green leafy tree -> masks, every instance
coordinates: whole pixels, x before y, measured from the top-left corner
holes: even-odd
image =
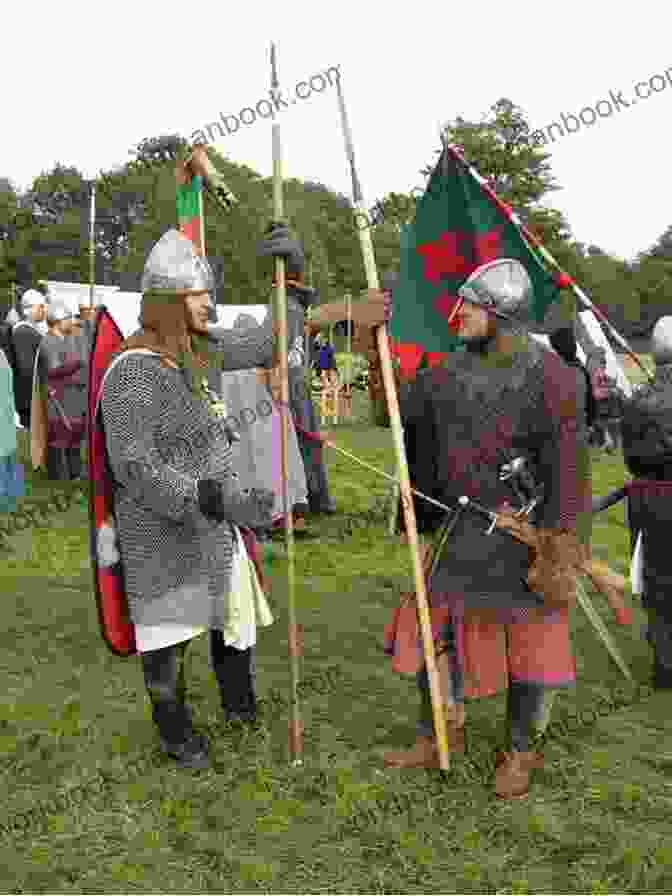
[[[664,232],[654,245],[646,254],[648,258],[672,260],[672,224]]]
[[[466,159],[473,164],[502,200],[509,204],[531,230],[552,250],[550,244],[567,241],[570,235],[569,226],[561,212],[541,204],[552,193],[560,189],[551,171],[550,154],[543,152],[533,138],[531,129],[522,110],[506,97],[493,104],[487,117],[482,122],[472,122],[458,116],[454,121],[446,123],[442,130],[443,141],[461,146]],[[433,168],[428,168],[422,173],[429,176]]]

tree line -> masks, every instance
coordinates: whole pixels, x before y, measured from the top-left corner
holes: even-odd
[[[548,197],[560,188],[552,173],[548,154],[540,147],[522,110],[507,99],[499,99],[482,122],[472,122],[459,117],[443,126],[443,140],[461,145],[467,159],[514,210],[627,338],[644,338],[672,301],[672,224],[651,247],[643,249],[632,262],[613,257],[598,246],[574,241],[566,216],[549,205]],[[43,279],[89,282],[89,185],[78,168],[60,163],[36,177],[27,192],[18,192],[9,177],[0,177],[0,309],[6,312],[11,303],[13,283],[20,292]],[[130,153],[129,162],[97,177],[96,256],[96,283],[120,285],[125,290],[138,291],[144,262],[153,243],[176,222],[174,152],[186,145],[177,134],[143,139]],[[211,146],[207,152],[240,202],[226,213],[206,198],[206,247],[218,281],[217,302],[237,304],[262,304],[268,300],[272,268],[256,255],[256,246],[272,216],[272,181],[247,166],[234,163]],[[334,301],[349,292],[355,300],[367,285],[359,245],[357,213],[349,198],[318,182],[290,178],[285,184],[285,217],[304,243],[307,282],[319,290],[320,302]],[[368,214],[380,273],[399,268],[399,230],[412,219],[423,188],[415,188],[409,193],[391,192],[374,203]],[[437,160],[419,172],[428,179]]]

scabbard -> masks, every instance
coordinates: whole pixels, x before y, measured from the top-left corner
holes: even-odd
[[[458,521],[462,514],[464,508],[458,504],[454,509],[445,519],[438,536],[435,545],[431,558],[428,558],[427,571],[427,582],[429,582],[436,569],[445,545],[448,539],[452,533]]]
[[[68,431],[72,432],[72,427],[69,422],[66,416],[62,406],[59,400],[54,396],[49,396],[49,401],[53,402],[56,407],[64,425]]]
[[[595,514],[610,508],[622,500],[627,496],[627,488],[625,485],[601,497],[593,498],[592,503],[592,513]]]

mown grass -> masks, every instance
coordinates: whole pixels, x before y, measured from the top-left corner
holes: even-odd
[[[672,726],[669,694],[659,693],[547,742],[546,763],[527,802],[509,804],[495,801],[487,774],[495,749],[504,743],[504,699],[485,700],[469,707],[468,759],[456,758],[445,782],[436,773],[386,771],[379,758],[385,746],[412,743],[418,706],[413,680],[393,675],[381,650],[382,630],[401,592],[410,585],[408,549],[385,535],[386,482],[332,452],[329,457],[330,480],[340,513],[320,524],[321,540],[297,542],[298,616],[305,628],[304,679],[329,670],[333,687],[307,688],[302,706],[306,730],[304,765],[295,769],[287,760],[287,712],[266,701],[258,730],[239,730],[222,723],[204,637],[194,642],[189,658],[190,699],[198,725],[211,736],[215,769],[202,775],[177,770],[159,755],[137,660],[112,657],[100,639],[91,591],[85,509],[77,505],[47,527],[17,534],[1,566],[4,624],[1,635],[0,771],[5,796],[0,827],[0,892],[165,893],[169,892],[394,893],[461,892],[567,893],[664,892],[672,888]],[[579,680],[575,691],[558,698],[554,717],[566,720],[575,708],[592,707],[605,693],[628,686],[578,609],[573,618]],[[288,689],[285,565],[280,551],[272,566],[275,624],[261,633],[258,649],[259,696]],[[386,471],[394,467],[390,433],[360,422],[331,429],[337,444]],[[628,541],[620,505],[596,522],[594,549],[620,571],[626,570]],[[593,597],[639,680],[647,680],[651,658],[639,637],[640,609],[633,629],[615,628],[604,600]],[[620,460],[602,457],[594,469],[594,492],[601,494],[624,481]]]

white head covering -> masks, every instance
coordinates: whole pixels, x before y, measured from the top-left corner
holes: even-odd
[[[653,329],[651,339],[651,350],[656,364],[662,365],[672,363],[672,316],[663,316],[657,322]]]
[[[73,318],[73,313],[63,300],[55,300],[47,306],[47,319],[49,323],[59,322]]]
[[[172,229],[164,234],[150,252],[142,275],[141,286],[143,293],[152,290],[171,292],[206,290],[211,293],[214,289],[214,277],[208,261],[195,254],[192,242],[176,230]]]
[[[24,312],[33,307],[46,304],[48,302],[41,293],[33,289],[29,289],[24,294],[21,300],[21,306]]]

